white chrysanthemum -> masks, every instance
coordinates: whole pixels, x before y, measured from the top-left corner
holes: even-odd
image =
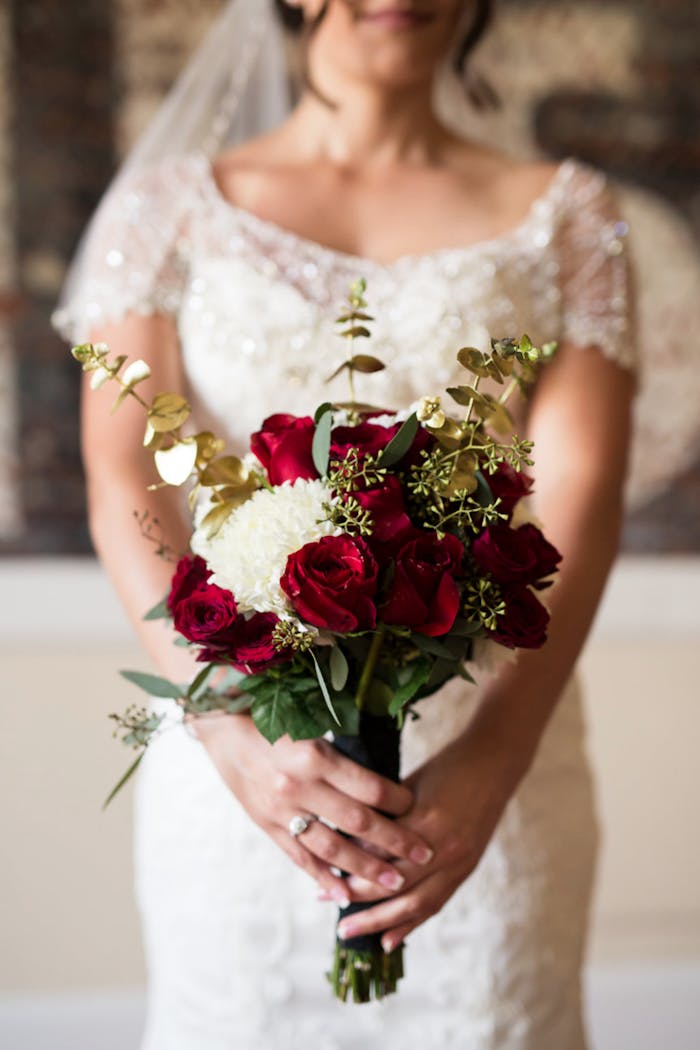
[[[289,555],[303,546],[324,536],[337,534],[342,531],[326,520],[322,504],[330,499],[330,491],[322,480],[298,479],[292,483],[286,482],[272,490],[264,489],[258,491],[232,514],[213,538],[208,539],[200,528],[195,532],[191,544],[192,550],[204,558],[213,572],[212,582],[232,592],[241,611],[288,613],[291,608],[279,583]]]

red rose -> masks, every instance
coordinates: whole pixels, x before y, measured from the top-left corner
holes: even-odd
[[[387,446],[398,429],[398,425],[382,426],[366,420],[354,426],[349,425],[334,427],[331,436],[330,459],[342,461],[351,448],[356,448],[361,459],[369,454],[375,456]]]
[[[386,623],[409,627],[419,633],[431,636],[445,635],[452,627],[460,607],[460,592],[454,576],[460,573],[464,546],[454,535],[446,534],[441,540],[433,531],[419,533],[400,549],[396,557],[395,572],[387,600],[381,611],[381,618]]]
[[[322,537],[319,541],[309,543],[289,556],[280,584],[296,612],[307,622],[318,627],[342,633],[374,628],[376,624],[376,609],[372,600],[377,588],[377,564],[368,546],[362,538],[344,535]]]
[[[515,529],[504,523],[498,523],[488,527],[473,541],[472,552],[478,568],[491,575],[497,582],[508,585],[519,584],[532,584],[540,588],[538,581],[554,572],[561,556],[554,546],[547,541],[540,530],[532,524],[523,525]]]
[[[384,426],[366,420],[354,426],[340,426],[333,429],[331,437],[330,460],[342,461],[351,448],[357,448],[360,459],[368,455],[377,456],[390,442],[402,426],[402,422]],[[423,427],[419,426],[411,446],[401,462],[407,465],[417,461],[419,452],[435,440]]]
[[[294,655],[291,649],[279,651],[275,648],[272,638],[274,629],[279,621],[278,617],[272,612],[255,613],[248,618],[241,616],[237,618],[231,632],[227,655],[234,668],[246,674],[257,674],[272,666],[289,660]]]
[[[204,559],[199,556],[193,556],[186,555],[179,560],[171,582],[170,592],[166,600],[168,608],[173,615],[176,606],[181,599],[188,597],[202,584],[208,580],[211,574]]]
[[[489,636],[495,641],[510,648],[537,649],[545,643],[547,635],[546,630],[550,617],[548,612],[529,588],[524,586],[510,589],[504,592],[506,607],[505,613],[497,619],[497,629]]]
[[[174,623],[176,630],[191,642],[200,644],[205,643],[210,646],[223,645],[225,633],[230,629],[237,615],[237,608],[235,600],[231,592],[209,583],[202,583],[197,589],[177,602],[174,611]]]
[[[351,494],[359,504],[372,515],[372,535],[367,540],[373,551],[384,557],[391,556],[398,547],[402,546],[409,533],[413,533],[413,527],[405,507],[401,485],[396,475],[387,475],[383,484]]]
[[[521,471],[517,471],[507,463],[501,462],[493,475],[487,476],[487,482],[495,499],[500,498],[499,510],[505,513],[510,517],[518,501],[529,494],[534,484],[534,479]]]
[[[313,464],[312,445],[315,427],[312,417],[297,417],[287,414],[275,414],[265,419],[261,429],[251,436],[251,450],[266,469],[270,484],[277,485],[289,480],[318,478],[318,472]]]

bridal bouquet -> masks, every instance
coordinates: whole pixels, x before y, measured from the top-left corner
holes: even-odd
[[[554,347],[535,348],[527,337],[492,341],[490,353],[467,347],[458,351],[466,382],[446,392],[460,410],[451,415],[439,396],[425,396],[408,412],[381,410],[355,401],[354,377],[385,367],[376,357],[355,352],[356,340],[370,336],[364,281],[353,284],[339,333],[349,340],[348,358],[339,368],[349,374],[351,398],[346,404],[323,403],[312,416],[272,415],[251,438],[251,454],[242,459],[228,454],[212,432],[184,433],[190,409],[183,396],[163,392],[147,403],[136,389],[151,374],[145,362],[110,357],[107,346],[87,344],[72,350],[97,387],[113,380],[120,388],[117,404],[129,396],[141,401],[147,417],[145,443],[153,452],[162,484],[194,483],[189,498],[194,523],[190,552],[179,559],[167,597],[147,617],[170,617],[182,644],[194,647],[204,668],[189,685],[180,685],[150,674],[123,673],[152,696],[172,698],[188,715],[249,709],[257,728],[271,743],[287,733],[293,740],[331,735],[337,748],[381,774],[398,780],[400,731],[406,716],[418,717],[414,706],[457,675],[473,683],[475,647],[538,648],[545,642],[548,614],[537,594],[548,585],[561,557],[523,510],[532,482],[522,468],[531,465],[532,443],[512,436],[512,423],[505,404],[511,393],[531,382],[535,367]],[[330,979],[336,996],[362,1002],[394,991],[403,971],[402,945],[385,955],[378,935],[337,942]],[[138,750],[137,758],[110,798],[134,771],[164,717],[136,705],[115,719],[125,742]],[[478,389],[485,378],[503,390],[498,397]]]

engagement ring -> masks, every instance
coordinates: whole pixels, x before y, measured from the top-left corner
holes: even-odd
[[[317,815],[309,814],[308,816],[296,815],[289,821],[288,828],[291,835],[296,838],[308,829],[308,828],[313,821],[318,820]]]

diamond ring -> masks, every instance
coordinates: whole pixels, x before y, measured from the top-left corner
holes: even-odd
[[[296,815],[289,821],[288,828],[291,835],[296,838],[308,829],[308,828],[313,821],[318,820],[318,816],[311,814],[306,816]]]

